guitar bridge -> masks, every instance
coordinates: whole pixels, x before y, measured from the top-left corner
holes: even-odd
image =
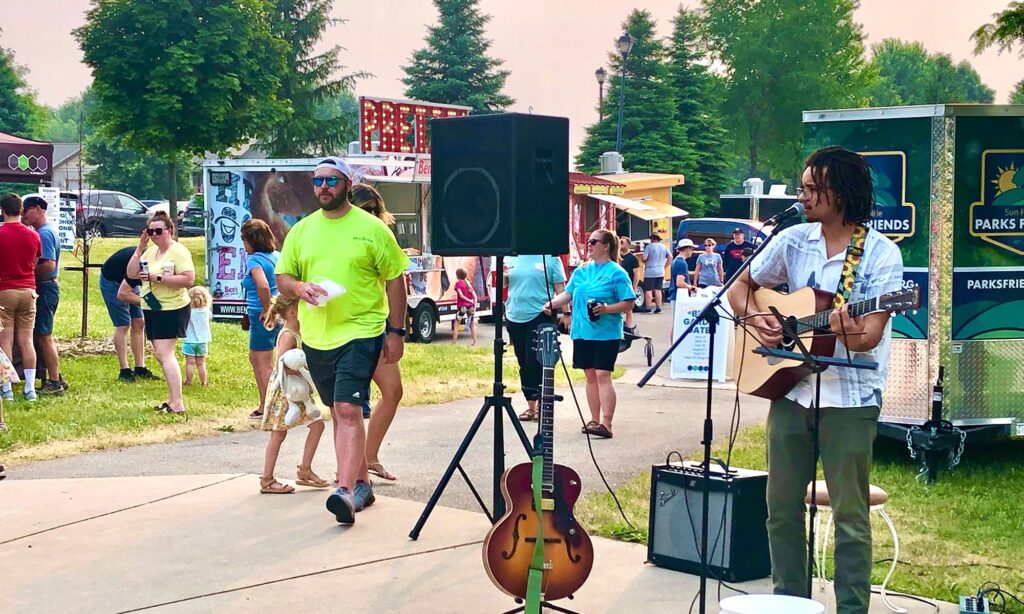
[[[553,499],[541,499],[541,511],[553,511],[555,508]]]

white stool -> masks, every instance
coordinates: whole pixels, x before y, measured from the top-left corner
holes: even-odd
[[[825,481],[820,480],[816,482],[816,501],[819,512],[827,513],[828,519],[824,533],[820,532],[821,520],[820,514],[815,517],[815,554],[817,573],[819,581],[819,589],[823,589],[826,581],[825,557],[831,535],[834,518],[830,504],[830,498]],[[899,543],[896,530],[890,517],[884,508],[889,499],[888,493],[881,488],[870,484],[869,491],[869,512],[878,512],[887,525],[892,535],[894,550],[892,561],[888,572],[880,587],[872,586],[880,592],[883,601],[887,608],[896,614],[906,614],[907,610],[894,605],[889,600],[886,587],[897,565],[899,553]],[[811,487],[809,483],[805,499],[805,503],[810,506],[811,498]]]
[[[824,614],[825,606],[818,602],[800,597],[766,594],[742,595],[728,597],[720,602],[720,614]]]

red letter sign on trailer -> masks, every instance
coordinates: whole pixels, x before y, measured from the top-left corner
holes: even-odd
[[[466,116],[470,113],[471,107],[406,100],[396,100],[380,98],[364,97],[359,98],[360,116],[360,142],[362,153],[411,154],[430,154],[430,143],[428,125],[430,119]]]

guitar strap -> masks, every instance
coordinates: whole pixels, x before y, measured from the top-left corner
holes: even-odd
[[[542,598],[544,559],[543,517],[542,498],[543,454],[537,454],[532,461],[532,475],[534,508],[538,516],[537,535],[529,573],[525,607],[525,614],[539,614]]]
[[[848,302],[854,286],[856,273],[862,261],[867,233],[867,226],[862,224],[856,227],[851,237],[850,243],[847,249],[845,261],[833,302],[833,309],[838,309]]]

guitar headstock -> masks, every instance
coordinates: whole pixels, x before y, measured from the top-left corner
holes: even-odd
[[[878,309],[893,313],[919,309],[921,302],[921,296],[920,287],[916,285],[897,291],[885,294],[878,298]]]
[[[535,348],[537,359],[544,368],[552,368],[557,364],[560,356],[560,348],[558,338],[558,330],[556,324],[546,322],[538,325]]]

